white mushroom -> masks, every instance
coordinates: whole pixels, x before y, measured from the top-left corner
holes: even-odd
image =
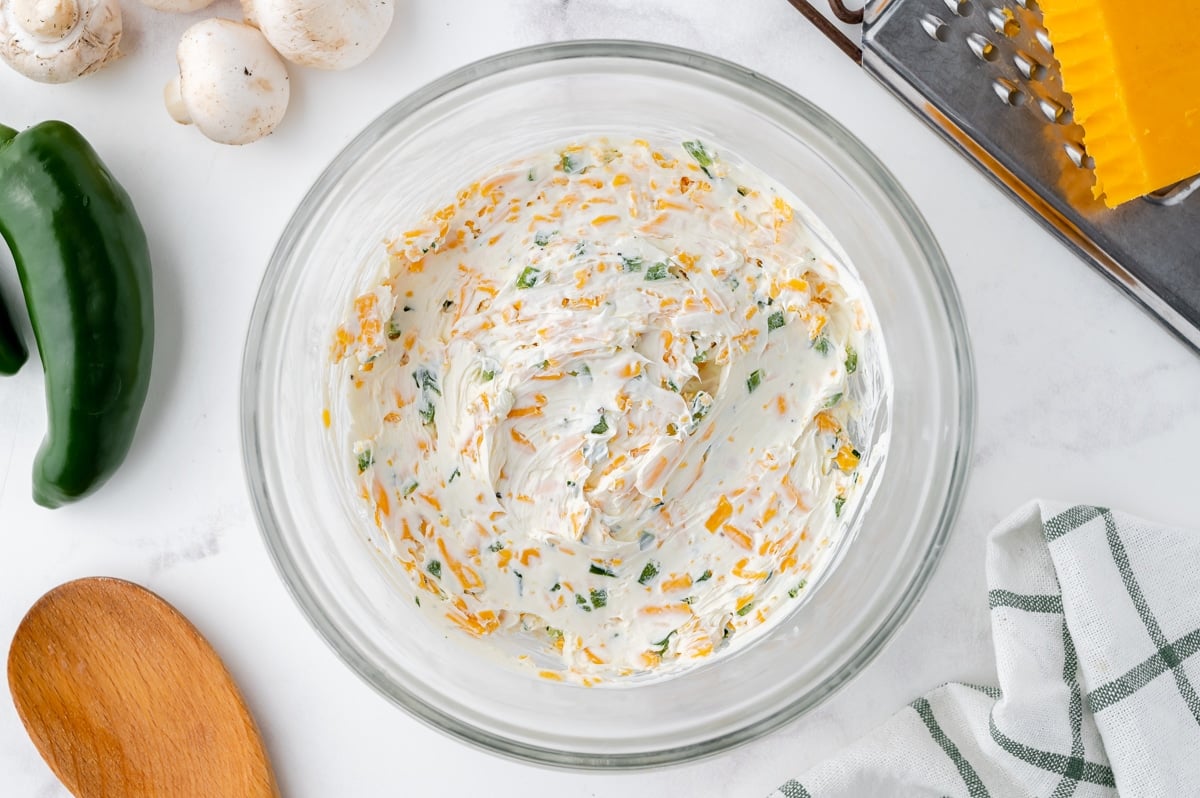
[[[209,19],[194,25],[185,32],[177,50],[180,75],[166,86],[164,95],[168,110],[174,120],[182,124],[194,123],[205,136],[220,143],[238,145],[253,142],[271,133],[283,118],[289,100],[290,88],[286,67],[259,30],[247,25],[225,19]]]
[[[117,0],[0,0],[0,57],[18,72],[34,80],[47,83],[65,83],[95,71],[119,56],[119,45],[122,29],[121,13]]]
[[[361,63],[379,46],[391,25],[394,12],[394,0],[241,0],[246,22],[259,28],[283,58],[300,65],[331,70],[347,69]]]
[[[142,0],[143,4],[152,9],[165,12],[180,13],[191,13],[205,8],[212,4],[215,0]]]

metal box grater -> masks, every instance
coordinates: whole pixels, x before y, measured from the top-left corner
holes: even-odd
[[[861,64],[1002,187],[1057,236],[1160,319],[1188,345],[1200,352],[1200,191],[1199,177],[1111,210],[1092,197],[1093,174],[1082,141],[1082,129],[1072,121],[1069,97],[1064,93],[1053,51],[1034,0],[874,0],[863,10]],[[801,0],[791,2],[854,58],[858,49]],[[845,21],[848,12],[835,0],[833,7]]]

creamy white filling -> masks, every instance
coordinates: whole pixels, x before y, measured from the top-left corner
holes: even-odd
[[[347,388],[352,450],[347,454],[368,511],[399,566],[412,576],[421,605],[479,637],[517,635],[531,642],[528,660],[545,676],[587,683],[651,670],[666,671],[703,661],[785,610],[819,569],[840,528],[839,514],[859,479],[860,456],[845,430],[858,410],[847,397],[869,316],[861,288],[763,176],[697,143],[596,140],[529,157],[475,183],[423,221],[396,234],[379,286],[358,298],[336,337],[334,379]]]

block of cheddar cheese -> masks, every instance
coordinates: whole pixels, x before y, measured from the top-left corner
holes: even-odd
[[[1084,128],[1084,144],[1095,163],[1096,193],[1110,208],[1200,173],[1200,38],[1200,0],[1157,0],[1151,3],[1132,0],[1039,0],[1066,91],[1071,95],[1075,120]]]

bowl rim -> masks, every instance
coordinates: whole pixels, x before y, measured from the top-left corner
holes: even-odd
[[[572,770],[633,770],[681,764],[720,754],[777,730],[819,705],[864,670],[906,621],[931,580],[963,501],[974,438],[976,418],[975,369],[964,313],[952,274],[930,228],[898,181],[877,157],[838,121],[790,88],[733,62],[678,46],[639,41],[595,39],[539,44],[498,53],[469,63],[421,87],[391,106],[356,135],[323,170],[296,208],[274,247],[252,309],[243,356],[240,395],[242,464],[255,515],[267,552],[283,583],[312,627],[343,663],[381,695],[425,725],[480,750],[525,763]],[[261,471],[260,426],[256,408],[261,386],[262,342],[277,294],[272,289],[282,278],[288,257],[305,219],[352,163],[381,138],[394,123],[443,96],[485,77],[535,64],[582,58],[608,58],[651,61],[682,67],[737,83],[801,116],[827,136],[868,173],[910,234],[929,268],[952,338],[958,394],[959,442],[949,474],[949,487],[926,554],[897,602],[859,646],[846,666],[814,688],[754,723],[696,743],[635,753],[601,753],[569,752],[508,739],[463,722],[421,698],[385,681],[327,616],[300,573],[283,539]]]

